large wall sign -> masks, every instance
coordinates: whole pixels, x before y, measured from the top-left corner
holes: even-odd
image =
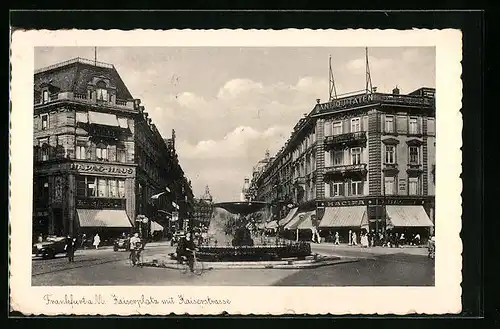
[[[336,110],[363,105],[380,102],[384,103],[401,104],[407,104],[428,106],[432,106],[435,101],[431,98],[417,97],[413,96],[403,95],[383,94],[377,93],[372,93],[370,94],[363,94],[347,97],[332,100],[331,102],[320,104],[318,104],[320,111]]]
[[[89,164],[71,163],[71,170],[76,170],[81,173],[104,174],[114,175],[118,175],[133,176],[135,171],[134,168],[122,166],[110,165],[93,164]]]

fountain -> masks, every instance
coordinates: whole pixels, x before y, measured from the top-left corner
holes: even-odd
[[[197,258],[204,263],[205,269],[222,269],[237,268],[270,269],[274,268],[287,269],[308,268],[335,264],[342,261],[338,256],[323,256],[316,254],[312,254],[310,243],[302,241],[287,241],[276,238],[271,242],[253,238],[248,226],[250,220],[249,216],[265,208],[268,204],[256,201],[242,201],[238,202],[227,202],[214,204],[214,210],[209,229],[209,241],[198,246]],[[176,268],[176,259],[172,253],[168,260],[164,254],[150,256],[142,265],[163,268]]]

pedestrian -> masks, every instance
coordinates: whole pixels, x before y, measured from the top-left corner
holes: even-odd
[[[349,238],[348,245],[351,246],[352,246],[352,232],[353,231],[349,230],[348,235],[348,240]]]
[[[399,245],[402,249],[403,244],[404,246],[405,241],[405,237],[404,233],[402,233],[399,240]]]
[[[38,237],[38,242],[41,243],[43,242],[43,236],[41,233]]]
[[[419,246],[420,244],[420,237],[419,233],[417,233],[414,238],[415,244],[415,245]]]
[[[395,233],[394,238],[394,239],[393,243],[395,248],[399,248],[399,233]]]
[[[74,262],[74,254],[76,246],[76,238],[72,238],[69,234],[66,239],[66,252],[68,259],[69,262]]]
[[[95,250],[96,248],[97,250],[100,243],[100,237],[98,233],[96,233],[96,235],[94,236],[93,245],[95,246]]]
[[[356,232],[353,232],[352,235],[352,245],[357,246],[357,237]]]
[[[363,232],[361,236],[361,245],[363,248],[367,248],[368,246],[368,236],[366,232]]]
[[[339,241],[339,235],[338,231],[336,232],[335,233],[335,245],[339,245],[340,244]]]

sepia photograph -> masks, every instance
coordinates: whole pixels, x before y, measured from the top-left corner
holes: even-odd
[[[27,195],[18,207],[31,208],[31,218],[23,218],[22,259],[30,281],[26,289],[50,289],[37,302],[41,308],[86,307],[101,315],[103,304],[125,307],[123,312],[158,304],[207,305],[227,312],[230,303],[242,313],[253,308],[233,305],[237,289],[306,289],[304,295],[284,290],[279,311],[269,308],[269,313],[299,312],[300,299],[317,294],[328,299],[328,289],[336,287],[371,298],[367,288],[394,288],[404,296],[406,291],[436,288],[445,278],[437,263],[458,275],[458,285],[445,289],[457,289],[460,304],[460,272],[446,255],[440,258],[439,247],[460,257],[458,232],[453,211],[460,213],[460,199],[453,209],[438,199],[460,197],[460,191],[446,192],[459,181],[460,161],[455,168],[437,158],[456,159],[445,152],[459,152],[460,143],[442,146],[438,155],[436,141],[454,138],[447,130],[447,122],[460,110],[441,104],[450,86],[439,82],[438,44],[375,44],[364,37],[355,44],[310,45],[245,45],[141,44],[120,45],[120,41],[32,45],[31,79],[32,83],[32,128],[23,133],[24,144],[32,141],[21,162],[33,168],[24,172]],[[202,298],[180,293],[159,297],[142,293],[127,298],[126,293],[135,288],[146,287],[153,293],[164,286],[207,291]],[[295,294],[290,306],[283,304],[290,294]],[[220,294],[207,294],[211,286],[219,290]],[[428,295],[428,290],[418,290],[419,298]]]
[[[434,47],[362,48],[100,48],[57,47],[35,49],[34,93],[33,252],[32,267],[33,285],[167,285],[171,284],[343,286],[347,285],[434,286],[435,100],[435,51]]]

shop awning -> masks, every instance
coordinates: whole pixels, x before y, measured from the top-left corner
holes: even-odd
[[[310,216],[315,215],[315,211],[311,211],[307,212],[301,212],[295,215],[292,220],[288,222],[289,223],[285,225],[285,229],[293,230],[298,229],[311,229],[312,227],[312,220]],[[311,222],[310,224],[308,223]]]
[[[362,227],[368,225],[368,221],[366,211],[366,206],[350,206],[346,207],[326,207],[324,215],[319,225],[320,228],[331,228],[354,227]]]
[[[290,222],[297,212],[298,208],[292,208],[284,218],[279,221],[279,225],[282,226],[288,224]]]
[[[159,231],[163,231],[164,229],[164,227],[156,222],[155,221],[151,221],[151,232]]]
[[[88,115],[89,123],[94,124],[118,127],[118,121],[116,115],[105,113],[89,111]]]
[[[77,209],[78,218],[80,227],[98,227],[121,228],[131,228],[132,226],[131,222],[125,210],[121,210],[107,209],[103,210],[91,209]]]
[[[294,230],[299,230],[306,229],[311,230],[315,227],[314,226],[312,222],[312,216],[315,215],[315,211],[312,211],[304,213],[298,215],[299,219],[299,220],[294,223],[289,229]]]
[[[269,222],[265,224],[265,228],[268,229],[273,229],[278,227],[278,224],[276,220]]]
[[[434,226],[432,222],[429,218],[422,205],[417,206],[410,205],[408,206],[386,206],[387,217],[387,227],[430,227]]]

